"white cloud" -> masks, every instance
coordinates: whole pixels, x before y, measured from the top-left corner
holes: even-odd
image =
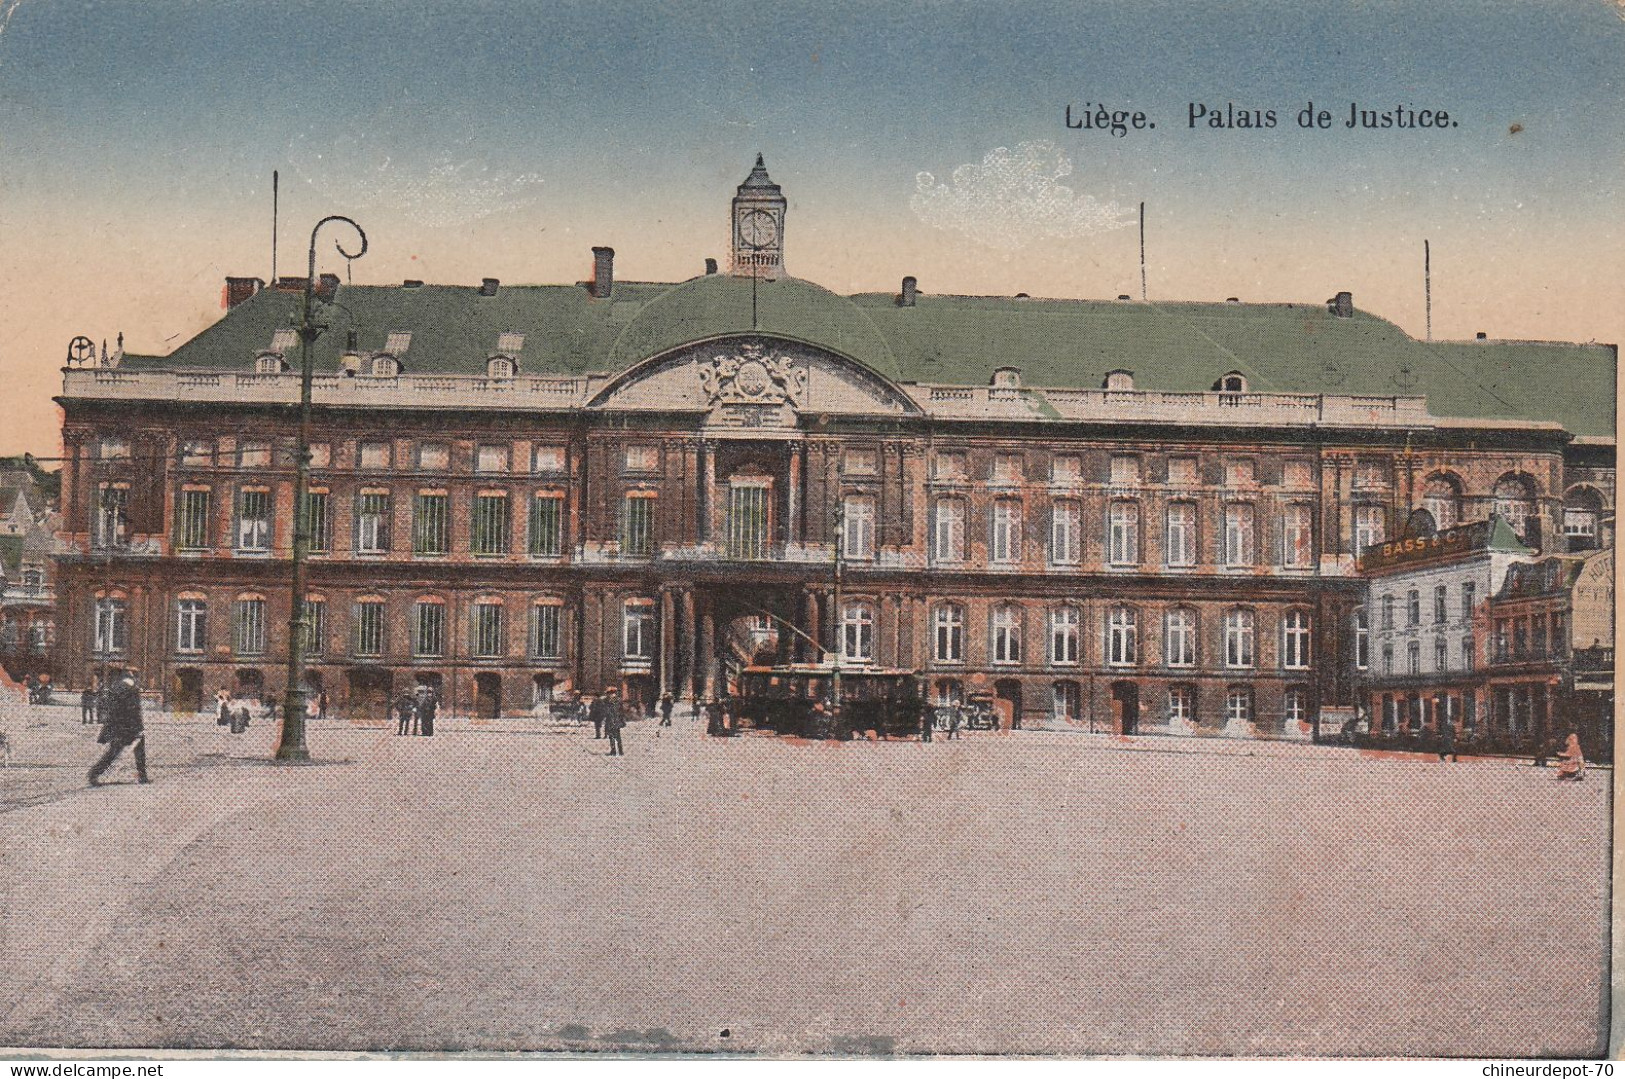
[[[1073,172],[1072,161],[1048,140],[1018,144],[1014,150],[1002,146],[986,154],[980,163],[963,164],[954,170],[950,183],[939,183],[930,172],[919,172],[910,205],[918,219],[932,227],[959,232],[987,246],[1012,250],[1039,240],[1077,238],[1133,225],[1133,210],[1076,190],[1059,182]]]

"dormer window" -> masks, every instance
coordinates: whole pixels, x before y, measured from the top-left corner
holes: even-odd
[[[263,352],[258,355],[255,362],[255,372],[259,374],[278,374],[285,370],[285,365],[282,355],[278,352]]]
[[[1105,378],[1104,389],[1111,391],[1130,391],[1134,389],[1133,372],[1120,369],[1108,372]]]
[[[371,360],[367,371],[371,376],[384,378],[398,376],[400,368],[398,360],[393,356],[386,353],[382,353],[374,356]]]
[[[1019,368],[1011,367],[1000,367],[993,372],[991,385],[996,388],[1019,388],[1021,384],[1021,372]]]
[[[1233,371],[1222,376],[1214,386],[1214,390],[1223,393],[1243,393],[1247,392],[1246,378],[1239,372]]]
[[[517,366],[513,358],[506,356],[492,357],[488,362],[488,378],[494,380],[511,380],[517,372]]]

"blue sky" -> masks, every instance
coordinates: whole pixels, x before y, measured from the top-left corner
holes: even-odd
[[[0,344],[0,367],[49,390],[67,337],[125,332],[134,348],[161,352],[217,315],[220,276],[269,272],[269,174],[282,176],[282,272],[296,272],[310,222],[329,212],[354,213],[375,242],[355,280],[579,280],[594,242],[615,245],[625,274],[658,280],[688,276],[704,255],[724,255],[726,199],[759,150],[790,197],[789,270],[840,290],[890,287],[907,271],[935,290],[1113,295],[1138,275],[1128,230],[998,248],[918,218],[909,205],[923,171],[940,183],[999,148],[1050,142],[1072,169],[1061,182],[1081,196],[1150,209],[1153,291],[1165,298],[1315,299],[1352,285],[1358,302],[1420,334],[1420,239],[1434,240],[1439,334],[1619,340],[1621,164],[1625,164],[1625,18],[1604,0],[1287,3],[714,3],[126,2],[0,0],[0,192],[0,317],[30,331]],[[1292,117],[1310,98],[1341,115],[1350,103],[1447,108],[1461,126],[1443,131],[1299,132]],[[1088,101],[1148,112],[1159,128],[1119,138],[1062,128],[1064,106]],[[1274,131],[1188,131],[1190,102],[1276,109]],[[36,442],[52,421],[39,406],[19,437]],[[22,284],[55,282],[47,301]]]

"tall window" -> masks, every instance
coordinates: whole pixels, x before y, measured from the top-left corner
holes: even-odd
[[[1230,503],[1225,506],[1225,564],[1229,566],[1249,566],[1255,563],[1255,509],[1250,503]]]
[[[1391,676],[1394,672],[1394,650],[1392,644],[1383,644],[1381,653],[1382,665],[1381,671],[1384,676]]]
[[[655,653],[656,641],[655,608],[652,600],[628,600],[623,607],[623,658],[629,661],[652,661]]]
[[[94,627],[94,651],[100,655],[121,655],[128,649],[128,604],[122,597],[103,597],[96,600]]]
[[[1381,599],[1381,607],[1382,611],[1381,626],[1382,630],[1392,630],[1395,625],[1395,597],[1391,594],[1384,594]]]
[[[1436,527],[1441,530],[1453,527],[1460,521],[1460,488],[1454,479],[1443,474],[1434,474],[1425,483],[1422,506],[1432,517]]]
[[[449,521],[448,496],[443,492],[421,492],[415,495],[413,511],[413,554],[421,556],[438,556],[447,554],[449,550]]]
[[[531,502],[528,525],[528,552],[531,557],[559,557],[562,552],[562,525],[564,500],[561,492],[539,492],[534,495]]]
[[[1056,665],[1076,665],[1080,660],[1079,649],[1081,613],[1077,607],[1068,605],[1051,609],[1049,619],[1049,661]]]
[[[1056,565],[1074,565],[1080,562],[1081,506],[1076,500],[1062,499],[1054,502],[1052,508],[1051,562]]]
[[[256,595],[238,598],[234,606],[233,619],[233,651],[240,656],[260,655],[266,651],[267,628],[265,599]]]
[[[1285,721],[1288,732],[1309,722],[1309,700],[1307,690],[1301,687],[1291,687],[1285,693]]]
[[[1355,547],[1357,553],[1370,546],[1382,543],[1385,538],[1385,514],[1382,505],[1357,505],[1354,509],[1355,533]]]
[[[1109,512],[1108,558],[1112,565],[1134,565],[1139,563],[1139,505],[1133,501],[1118,500],[1110,503]]]
[[[620,526],[620,549],[622,557],[650,557],[653,553],[653,519],[654,497],[651,493],[639,492],[628,492],[623,499]]]
[[[496,658],[503,655],[505,643],[505,607],[500,601],[483,599],[472,604],[471,613],[472,654],[479,658]]]
[[[177,547],[184,550],[202,550],[209,548],[212,516],[212,492],[206,488],[186,488],[180,492],[178,512]]]
[[[1166,616],[1165,649],[1165,663],[1171,667],[1193,667],[1196,663],[1197,621],[1195,610],[1180,607],[1170,610]]]
[[[1282,565],[1292,568],[1303,568],[1313,565],[1312,512],[1310,505],[1294,502],[1285,507],[1282,514],[1281,526],[1282,532]]]
[[[1448,671],[1448,645],[1445,639],[1438,637],[1435,641],[1435,671],[1441,673]]]
[[[414,656],[427,658],[444,656],[445,646],[446,615],[444,603],[435,599],[421,599],[414,605],[412,644]]]
[[[1165,553],[1167,565],[1174,567],[1192,566],[1196,564],[1196,504],[1189,502],[1170,502],[1167,508]]]
[[[1421,612],[1420,593],[1418,589],[1410,589],[1407,594],[1407,626],[1416,626],[1420,624],[1421,618]]]
[[[1168,720],[1170,726],[1187,727],[1195,723],[1195,693],[1192,687],[1185,685],[1172,685],[1168,691]]]
[[[304,654],[308,657],[319,657],[325,654],[326,626],[326,599],[319,597],[307,597],[303,606],[303,630]]]
[[[1108,614],[1107,631],[1107,663],[1114,666],[1134,666],[1137,662],[1137,612],[1130,608],[1120,606],[1111,608]]]
[[[1460,644],[1462,669],[1471,673],[1475,667],[1475,651],[1473,638],[1469,636],[1461,639]]]
[[[1287,613],[1283,622],[1282,639],[1282,665],[1286,670],[1307,670],[1310,665],[1310,617],[1308,612],[1294,610]]]
[[[1232,687],[1227,691],[1226,704],[1226,714],[1227,724],[1243,725],[1252,723],[1254,714],[1252,689],[1245,687]]]
[[[177,605],[177,628],[176,651],[183,653],[200,653],[205,650],[207,637],[207,605],[202,599],[181,599]]]
[[[1017,664],[1021,662],[1021,610],[1008,604],[994,609],[991,618],[992,640],[992,661],[998,664]]]
[[[1014,499],[999,499],[993,505],[990,561],[1003,564],[1015,563],[1021,561],[1021,503]]]
[[[272,496],[270,491],[263,488],[244,488],[238,492],[238,537],[237,548],[240,552],[257,553],[268,552],[271,544],[272,514]]]
[[[731,559],[761,560],[768,557],[769,539],[769,488],[763,484],[734,482],[729,489],[728,518],[728,552]]]
[[[534,659],[557,659],[562,657],[562,607],[559,603],[540,602],[532,605],[529,635],[529,653]]]
[[[843,661],[865,663],[873,660],[874,627],[874,608],[864,601],[848,601],[842,606],[841,643]]]
[[[354,607],[355,639],[354,649],[355,655],[363,657],[382,656],[385,639],[385,603],[381,600],[369,599],[356,602]]]
[[[943,498],[936,501],[933,514],[933,557],[936,562],[962,562],[965,557],[965,534],[966,502],[961,498]]]
[[[324,489],[307,490],[305,506],[305,521],[307,541],[307,550],[311,553],[326,553],[330,551],[331,544],[330,511],[330,496],[328,491]]]
[[[1440,584],[1435,587],[1434,594],[1434,622],[1438,624],[1446,623],[1448,617],[1447,609],[1448,605],[1448,589],[1446,585]]]
[[[1369,668],[1369,650],[1370,644],[1369,617],[1366,607],[1361,607],[1356,609],[1353,616],[1354,630],[1355,664],[1357,670],[1364,671]]]
[[[388,492],[364,490],[358,497],[356,524],[356,553],[365,555],[387,553],[390,546],[390,496]]]
[[[1502,477],[1496,484],[1493,490],[1494,501],[1493,510],[1507,521],[1520,538],[1528,539],[1528,522],[1535,514],[1535,496],[1533,486],[1525,478],[1511,474]]]
[[[1227,667],[1241,669],[1255,667],[1255,621],[1253,611],[1237,608],[1227,612],[1225,616],[1225,663]]]
[[[934,610],[934,660],[939,663],[962,663],[964,658],[964,608],[956,604],[942,604]]]
[[[843,501],[842,526],[842,552],[844,557],[856,560],[868,560],[874,558],[875,512],[875,502],[872,497],[864,495],[849,495]]]
[[[128,522],[129,518],[129,487],[124,484],[102,483],[98,489],[96,540],[100,547],[122,547],[129,542]]]
[[[481,491],[475,496],[471,538],[471,552],[476,555],[505,555],[510,551],[511,519],[508,495],[504,492]]]
[[[1411,675],[1420,674],[1420,643],[1414,640],[1407,643],[1407,673]]]

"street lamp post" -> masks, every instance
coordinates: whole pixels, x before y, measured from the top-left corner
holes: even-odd
[[[350,261],[366,254],[368,237],[356,222],[339,214],[322,218],[311,231],[308,271],[303,294],[299,334],[301,342],[301,383],[295,455],[294,523],[290,580],[291,592],[288,628],[288,656],[280,738],[274,756],[279,761],[307,761],[310,756],[305,740],[304,657],[308,627],[305,598],[306,563],[311,536],[308,510],[309,442],[313,372],[312,345],[324,328],[313,321],[316,280],[316,241],[322,227],[332,222],[341,222],[353,228],[360,239],[360,250],[353,255],[336,243],[339,253]]]
[[[831,714],[838,721],[842,711],[842,664],[845,642],[844,635],[845,631],[844,614],[842,610],[842,555],[844,520],[844,505],[837,501],[834,514],[833,559],[833,596],[830,620],[833,641],[832,704]]]

